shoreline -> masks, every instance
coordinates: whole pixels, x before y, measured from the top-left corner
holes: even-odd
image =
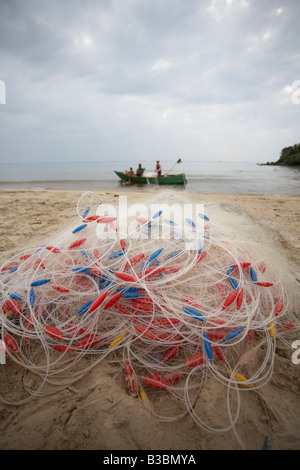
[[[45,188],[0,188],[0,193],[13,192],[30,192],[28,191],[39,192],[45,191],[54,192],[62,192],[66,191],[71,192],[82,193],[90,191],[102,193],[114,193],[128,191],[131,193],[143,194],[148,193],[154,193],[158,191],[172,192],[176,192],[176,188],[172,188],[161,186],[157,188],[157,187],[153,185],[149,185],[147,190],[136,187],[128,187],[122,186],[118,189],[101,187],[89,188],[57,188],[53,187]],[[195,196],[210,195],[218,197],[227,196],[239,196],[268,197],[300,197],[300,195],[293,193],[289,194],[257,193],[246,193],[248,192],[241,193],[233,191],[229,193],[221,192],[204,192],[186,189],[187,193],[191,193]]]
[[[122,192],[126,191],[130,193],[135,192],[147,193],[149,191],[165,190],[174,191],[181,191],[188,194],[192,193],[196,195],[213,195],[228,196],[232,195],[251,196],[283,197],[294,197],[300,196],[300,192],[248,192],[231,191],[225,192],[226,191],[218,192],[209,190],[199,191],[195,190],[195,188],[189,188],[186,186],[180,185],[172,187],[149,185],[147,189],[143,184],[141,188],[139,185],[125,186],[121,185],[117,187],[109,186],[99,189],[99,186],[77,187],[62,187],[40,186],[16,187],[18,186],[10,187],[2,187],[0,182],[0,195],[2,192],[15,191],[65,191],[84,192],[89,191],[96,192],[100,191],[103,192]]]
[[[294,168],[299,170],[300,168],[300,164],[286,164],[274,162],[268,162],[266,163],[257,163],[258,166],[278,166],[283,167]]]

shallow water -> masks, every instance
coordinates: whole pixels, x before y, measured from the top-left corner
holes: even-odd
[[[175,167],[173,173],[185,172],[187,181],[186,186],[175,186],[177,190],[227,194],[231,193],[246,194],[295,195],[300,195],[300,169],[289,167],[261,166],[254,162],[217,162],[199,161],[195,162],[187,161]],[[46,188],[87,189],[118,189],[122,188],[131,189],[149,189],[149,185],[132,185],[121,183],[113,170],[123,170],[132,165],[134,169],[138,166],[138,162],[131,162],[127,165],[119,161],[99,162],[93,161],[89,162],[17,163],[0,163],[0,189]],[[166,172],[172,168],[174,162],[162,162],[163,172]],[[141,162],[147,170],[153,170],[155,162]]]

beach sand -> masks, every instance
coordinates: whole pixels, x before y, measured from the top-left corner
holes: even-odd
[[[76,450],[196,450],[241,449],[233,431],[214,433],[207,432],[197,425],[188,414],[174,421],[161,422],[140,402],[130,396],[120,375],[114,377],[115,371],[109,365],[99,364],[75,384],[64,389],[50,388],[47,395],[34,398],[19,406],[10,405],[0,401],[0,449],[25,449],[42,450],[53,449]],[[300,449],[300,365],[293,364],[291,344],[294,339],[300,339],[296,331],[288,344],[276,346],[274,371],[271,380],[258,392],[242,393],[240,413],[236,429],[246,449],[264,449],[265,438],[269,437],[271,449]],[[285,262],[291,278],[295,280],[294,287],[299,293],[300,281],[300,212],[300,196],[289,196],[197,194],[191,196],[197,201],[217,208],[219,220],[233,230],[238,229],[257,242],[262,238]],[[28,246],[34,246],[47,240],[70,224],[76,217],[76,207],[78,199],[84,191],[76,190],[50,190],[3,190],[0,194],[1,222],[1,261]],[[0,366],[0,395],[7,397],[17,395],[18,388],[24,387],[24,370],[9,359],[6,364]],[[207,407],[218,415],[217,424],[225,427],[228,422],[226,409],[219,406],[220,398],[224,391],[216,381],[209,379],[203,387],[203,398]],[[127,195],[129,203],[143,202],[146,196],[152,197],[154,192],[124,190],[105,192],[108,202],[117,203],[119,195]],[[35,384],[26,382],[27,387]],[[207,417],[204,409],[203,418]]]

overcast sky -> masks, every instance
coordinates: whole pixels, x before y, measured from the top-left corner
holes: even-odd
[[[0,104],[0,162],[10,161],[153,160],[174,160],[180,157],[186,160],[252,160],[258,162],[276,161],[282,148],[300,141],[300,104],[292,103],[293,83],[300,79],[299,0],[16,0],[0,0],[0,78],[6,87],[6,104]]]

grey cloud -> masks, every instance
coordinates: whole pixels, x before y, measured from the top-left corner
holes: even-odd
[[[39,143],[47,145],[51,139],[65,139],[64,147],[68,149],[68,141],[75,136],[89,136],[85,143],[93,154],[98,137],[92,138],[98,132],[106,134],[105,143],[118,153],[117,134],[122,136],[123,147],[132,140],[134,128],[146,146],[150,128],[153,141],[156,132],[159,145],[169,146],[168,137],[173,129],[181,129],[180,139],[190,148],[202,146],[201,135],[196,131],[199,124],[213,142],[215,136],[222,136],[230,147],[232,136],[223,135],[222,121],[226,121],[226,125],[240,126],[241,132],[255,133],[259,125],[271,132],[273,124],[279,130],[281,122],[291,135],[297,135],[296,123],[300,108],[292,105],[283,88],[299,78],[298,24],[299,2],[291,0],[281,3],[276,0],[233,0],[230,5],[223,0],[188,0],[162,0],[158,2],[148,0],[64,1],[10,0],[0,2],[0,78],[7,83],[7,105],[0,107],[0,137],[3,144],[0,159],[8,159],[8,140],[10,152],[13,146],[11,139],[14,134],[30,136],[31,132],[40,132]],[[180,125],[185,115],[185,126]],[[280,7],[283,13],[276,14]]]

